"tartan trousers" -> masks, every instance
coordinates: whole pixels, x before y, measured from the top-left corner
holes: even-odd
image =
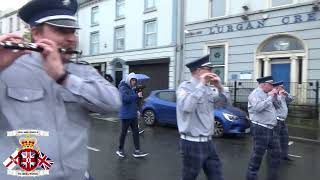
[[[216,152],[215,147],[212,141],[204,142],[196,142],[188,141],[180,138],[180,151],[182,158],[182,165],[183,163],[182,172],[182,180],[195,180],[202,169],[203,169],[206,176],[208,180],[223,180],[222,173],[222,167],[221,162]]]
[[[273,129],[269,129],[255,124],[251,124],[251,129],[253,136],[253,152],[251,153],[251,157],[249,163],[246,179],[249,180],[257,180],[258,178],[258,172],[265,153],[267,150],[267,168],[268,166],[267,179],[270,180],[277,180],[278,178],[278,173],[280,162],[280,150],[279,135],[279,131],[278,126],[274,127]]]
[[[281,159],[289,157],[288,156],[288,141],[289,143],[288,129],[286,124],[285,121],[282,121],[278,120],[279,131],[280,145]]]

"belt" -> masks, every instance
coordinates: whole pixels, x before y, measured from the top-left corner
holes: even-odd
[[[271,125],[267,125],[253,121],[252,122],[252,123],[258,125],[272,130],[272,129],[275,127]]]
[[[285,121],[285,118],[277,117],[277,120],[284,121]]]
[[[180,134],[180,138],[188,141],[199,142],[207,142],[211,140],[213,138],[210,136],[200,136],[194,137],[196,136],[190,136],[182,134]]]

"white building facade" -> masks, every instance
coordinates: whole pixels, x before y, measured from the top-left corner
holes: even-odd
[[[25,33],[29,32],[29,26],[20,19],[17,15],[17,10],[7,10],[5,11],[1,11],[0,14],[0,34],[13,33],[18,33],[23,35]]]
[[[83,55],[77,60],[84,60],[95,66],[102,74],[110,74],[114,77],[116,86],[121,79],[130,72],[143,73],[149,76],[152,80],[148,82],[149,90],[158,89],[174,88],[176,84],[175,74],[177,26],[177,0],[172,0],[95,0],[91,1],[80,1],[80,7],[78,13],[78,21],[81,28],[78,33],[79,39],[79,49],[83,50]]]
[[[315,87],[316,81],[320,79],[320,31],[319,20],[320,22],[319,0],[246,0],[241,1],[235,0],[206,0],[200,1],[186,0],[186,33],[184,53],[185,63],[189,62],[206,54],[211,54],[211,59],[215,66],[214,71],[221,76],[225,83],[232,81],[247,81],[254,82],[256,78],[272,74],[276,81],[280,80],[285,81],[286,88],[292,94],[298,98],[296,102],[305,103],[314,103],[314,93],[310,90]],[[186,68],[183,73],[187,79],[191,75]],[[255,82],[251,84],[255,87]]]

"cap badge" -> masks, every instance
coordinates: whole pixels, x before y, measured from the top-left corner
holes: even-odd
[[[69,6],[71,4],[70,0],[62,0],[62,4],[65,6]]]

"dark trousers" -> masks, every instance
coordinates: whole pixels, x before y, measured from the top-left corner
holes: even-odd
[[[285,121],[278,121],[279,131],[280,142],[280,146],[281,158],[285,158],[288,157],[288,144],[289,140],[288,133],[288,129],[286,125]]]
[[[208,180],[223,180],[222,173],[221,169],[222,167],[220,160],[216,152],[215,147],[212,141],[206,142],[194,142],[181,139],[180,142],[180,150],[182,158],[182,165],[183,163],[182,172],[182,180],[195,180],[202,169],[203,169],[206,176]]]
[[[131,127],[133,137],[134,145],[136,150],[140,150],[139,135],[138,122],[137,118],[133,118],[135,119],[122,119],[121,122],[121,128],[122,126],[120,137],[120,141],[119,150],[123,150],[124,148],[125,139],[127,134],[128,128]]]
[[[91,176],[89,176],[89,177],[84,180],[93,180],[95,179]]]
[[[277,125],[274,129],[270,129],[260,126],[261,125],[252,124],[251,129],[253,136],[253,150],[249,164],[247,172],[247,180],[257,180],[258,172],[264,155],[267,150],[267,162],[268,170],[267,179],[270,180],[277,180],[278,178],[278,171],[280,163],[280,153],[279,132],[278,127]]]

